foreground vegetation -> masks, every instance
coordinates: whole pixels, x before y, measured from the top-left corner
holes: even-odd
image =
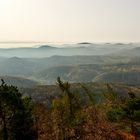
[[[16,87],[6,85],[3,80],[0,89],[0,139],[5,140],[38,140],[36,139],[43,140],[135,140],[140,139],[140,103],[140,99],[139,95],[134,93],[130,91],[124,96],[115,93],[113,87],[109,85],[106,85],[108,90],[103,92],[102,94],[96,94],[85,85],[83,84],[80,85],[84,91],[82,94],[78,90],[76,91],[71,90],[71,85],[67,82],[63,82],[59,77],[57,80],[57,85],[61,91],[58,95],[51,99],[51,102],[45,104],[33,100],[29,97],[24,96],[20,93]]]
[[[33,107],[31,103],[31,99],[28,97],[23,97],[16,87],[6,85],[2,79],[2,83],[0,87],[0,135],[3,140],[7,140],[11,139],[16,140],[35,139],[37,138],[37,130],[35,127],[35,121],[34,117],[32,113],[32,109]]]

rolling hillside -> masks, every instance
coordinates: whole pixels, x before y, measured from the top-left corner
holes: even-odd
[[[67,44],[59,46],[55,45],[41,45],[37,47],[27,48],[0,49],[0,76],[5,76],[6,75],[10,77],[23,77],[26,79],[34,80],[39,82],[43,84],[54,84],[58,76],[59,76],[63,79],[72,83],[87,82],[103,82],[120,83],[136,85],[140,84],[139,74],[140,70],[140,55],[139,57],[140,51],[140,44],[133,43],[129,44],[117,43],[96,44],[85,42],[75,44]]]
[[[140,70],[139,72],[133,71],[129,71],[131,72],[113,72],[105,73],[101,75],[98,75],[100,76],[94,78],[93,80],[94,82],[103,83],[121,83],[125,84],[124,83],[128,85],[140,85]]]
[[[64,80],[75,83],[75,82],[79,83],[77,82],[87,82],[92,81],[93,77],[97,76],[98,74],[99,73],[97,69],[98,65],[78,65],[80,66],[76,65],[78,66],[60,66],[47,69],[35,75],[36,79],[40,79],[42,81],[46,82],[48,84],[54,84],[58,76],[62,78]]]
[[[2,58],[0,62],[0,75],[3,76],[8,75],[6,76],[22,77],[40,82],[43,84],[54,84],[58,76],[62,77],[65,80],[74,83],[81,82],[102,81],[103,83],[104,79],[111,79],[109,80],[105,80],[105,82],[119,82],[127,84],[137,84],[137,86],[140,82],[138,76],[140,75],[135,73],[140,71],[140,64],[139,62],[140,58],[138,57],[132,57],[100,56],[51,56],[53,57],[43,58],[20,58],[16,57],[8,58]],[[121,74],[124,73],[125,71],[125,77],[123,80]],[[114,78],[114,77],[118,77],[118,80]]]
[[[105,64],[109,63],[113,64],[115,63],[126,62],[131,61],[131,58],[125,57],[120,57],[102,56],[51,56],[53,57],[37,58],[20,58],[16,57],[8,58],[2,58],[0,62],[0,75],[18,76],[25,77],[33,76],[33,75],[50,68],[62,66],[75,66],[79,65],[96,64]]]
[[[6,84],[11,85],[18,86],[16,87],[23,88],[24,87],[25,88],[29,88],[30,87],[31,88],[38,85],[39,83],[36,82],[31,80],[19,77],[4,76],[0,76],[0,79],[3,79],[4,80]],[[0,82],[1,84],[1,80]]]
[[[53,99],[58,97],[61,96],[62,93],[58,86],[56,84],[54,85],[44,85],[38,86],[31,88],[26,88],[22,89],[22,93],[27,95],[31,96],[33,100],[38,101],[36,102],[47,104],[47,107],[49,107],[49,104],[50,106]],[[113,89],[114,89],[114,93],[118,95],[119,96],[128,96],[128,94],[127,94],[130,90],[134,92],[139,96],[140,96],[140,87],[126,86],[128,85],[120,84],[110,84]],[[95,83],[91,82],[89,83],[81,83],[89,89],[90,93],[92,93],[100,96],[100,98],[104,97],[102,96],[103,94],[108,92],[107,87],[107,85],[102,83]],[[81,84],[71,84],[71,91],[74,91],[76,93],[77,91],[81,93],[82,95],[86,96],[86,94],[84,90],[81,85]],[[99,97],[97,100],[99,101]]]
[[[140,85],[140,65],[136,64],[129,63],[125,64],[122,63],[118,64],[114,64],[110,65],[106,64],[95,64],[85,65],[67,66],[63,66],[53,67],[42,71],[34,75],[34,76],[36,79],[40,79],[40,81],[46,84],[54,84],[58,76],[62,78],[63,80],[68,81],[72,83],[87,82],[91,82],[91,81],[95,82],[108,83],[121,83],[131,85]]]

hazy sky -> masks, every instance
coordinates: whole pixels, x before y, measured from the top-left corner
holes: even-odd
[[[38,41],[61,42],[79,42],[83,41],[100,42],[110,42],[114,41],[125,42],[129,42],[140,41],[140,0],[0,0],[0,41]]]

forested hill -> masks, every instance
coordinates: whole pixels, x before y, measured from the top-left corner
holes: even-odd
[[[27,79],[19,77],[5,76],[0,76],[0,79],[2,79],[7,83],[5,84],[11,85],[18,86],[16,87],[23,88],[31,88],[37,86],[39,83],[32,80]],[[1,81],[0,83],[1,85]]]

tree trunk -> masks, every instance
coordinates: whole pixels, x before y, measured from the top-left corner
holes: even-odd
[[[3,117],[3,138],[4,140],[8,140],[8,132],[6,122],[5,114],[4,113],[2,119]]]

